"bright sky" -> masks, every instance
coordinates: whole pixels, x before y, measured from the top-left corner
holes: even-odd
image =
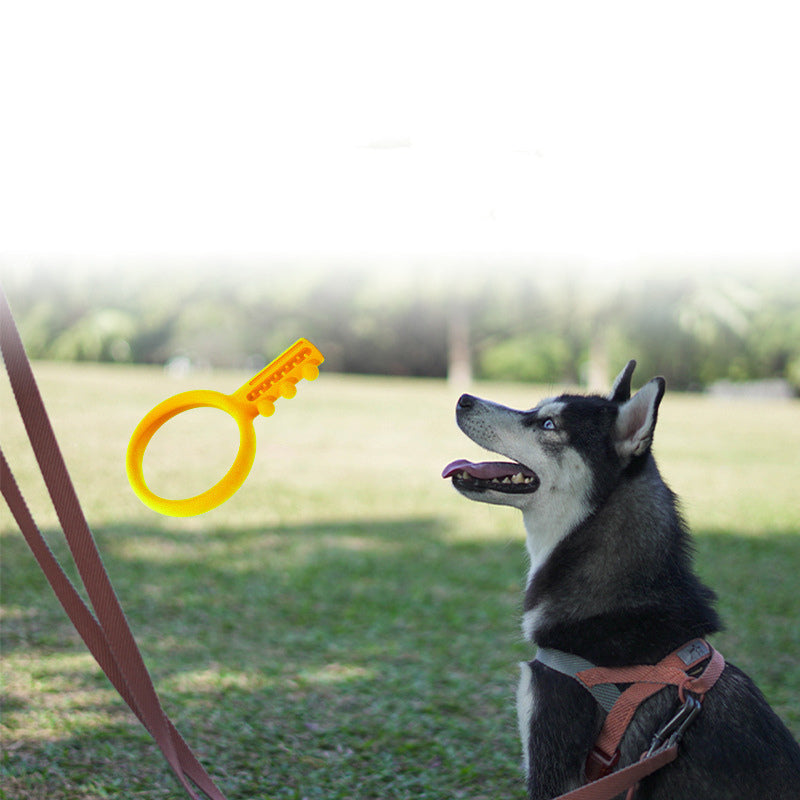
[[[615,0],[506,2],[341,0],[257,2],[29,0],[5,4],[0,21],[0,255],[182,256],[302,253],[555,254],[606,260],[674,255],[731,257],[800,255],[800,57],[797,3]]]

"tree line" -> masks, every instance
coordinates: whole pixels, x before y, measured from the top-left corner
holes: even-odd
[[[680,276],[602,281],[597,275],[528,265],[475,265],[465,273],[458,265],[396,269],[382,265],[284,263],[280,264],[188,269],[122,266],[115,270],[32,267],[12,271],[2,279],[30,357],[39,359],[162,364],[178,359],[198,366],[258,368],[300,336],[309,338],[324,352],[329,370],[352,373],[444,378],[458,368],[482,379],[585,383],[594,369],[609,378],[632,356],[640,363],[640,374],[663,374],[674,388],[699,389],[719,380],[745,381],[780,377],[800,391],[800,281],[787,274],[764,276],[756,269],[734,275],[684,273]]]

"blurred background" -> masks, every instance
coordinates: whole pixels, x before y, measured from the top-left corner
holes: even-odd
[[[326,355],[326,369],[335,372],[449,379],[458,388],[475,379],[577,384],[602,389],[631,356],[639,361],[639,379],[665,374],[672,389],[792,397],[800,387],[800,281],[761,274],[666,275],[622,283],[599,281],[594,274],[538,264],[495,262],[465,276],[433,259],[428,269],[379,270],[377,259],[359,266],[335,258],[313,269],[305,262],[286,259],[281,266],[266,262],[246,270],[240,265],[204,266],[176,273],[150,266],[122,269],[117,273],[43,268],[12,272],[5,280],[29,355],[34,359],[164,364],[170,373],[181,376],[193,370],[227,366],[256,371],[300,336],[310,338]]]
[[[163,363],[178,371],[200,366],[258,366],[303,334],[325,351],[332,371],[439,377],[517,379],[603,386],[630,356],[640,360],[640,374],[663,373],[674,388],[732,390],[722,382],[762,381],[757,391],[793,395],[800,386],[800,155],[794,84],[800,67],[793,4],[675,3],[664,9],[638,3],[270,2],[55,3],[34,1],[5,9],[0,35],[3,104],[0,266],[5,287],[32,358]]]
[[[457,394],[475,381],[477,394],[523,409],[566,384],[604,391],[628,358],[638,359],[635,386],[660,373],[671,391],[659,414],[656,455],[696,535],[699,575],[717,590],[727,628],[714,643],[752,675],[797,737],[800,728],[800,628],[797,624],[800,415],[800,147],[798,13],[795,2],[477,0],[369,1],[30,0],[3,4],[0,20],[0,275],[87,518],[166,707],[231,800],[523,797],[514,706],[515,662],[531,657],[518,628],[526,566],[519,515],[463,500],[439,474],[454,457],[483,458],[452,421]],[[108,686],[53,597],[10,517],[0,508],[2,695],[0,784],[19,800],[174,799],[176,787],[147,737]],[[302,335],[326,355],[321,378],[258,427],[259,451],[245,486],[221,508],[196,518],[163,518],[141,504],[128,486],[123,461],[130,434],[147,409],[182,389],[232,390]],[[237,438],[228,417],[201,408],[164,426],[144,461],[148,485],[164,496],[185,497],[211,486],[231,463]],[[7,381],[0,380],[0,442],[39,525],[70,575],[76,576]],[[759,396],[758,403],[728,402],[731,395]]]

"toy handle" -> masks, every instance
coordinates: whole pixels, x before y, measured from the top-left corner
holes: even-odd
[[[240,487],[246,478],[254,462],[256,447],[256,440],[253,420],[258,413],[255,406],[233,396],[210,390],[192,390],[175,395],[158,404],[141,420],[131,437],[126,455],[126,472],[132,488],[141,501],[157,512],[172,516],[191,516],[207,512],[229,499]],[[195,496],[184,499],[172,500],[157,495],[148,488],[143,477],[143,457],[149,442],[162,425],[175,416],[186,411],[201,407],[212,407],[224,411],[234,418],[239,428],[240,440],[237,456],[227,473],[211,488]]]

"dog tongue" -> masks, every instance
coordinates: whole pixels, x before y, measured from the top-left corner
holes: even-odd
[[[485,480],[496,478],[509,477],[517,473],[521,473],[528,477],[534,477],[535,473],[518,463],[512,462],[483,462],[475,463],[461,459],[448,464],[443,470],[442,477],[447,478],[460,471],[465,471],[472,477]]]

